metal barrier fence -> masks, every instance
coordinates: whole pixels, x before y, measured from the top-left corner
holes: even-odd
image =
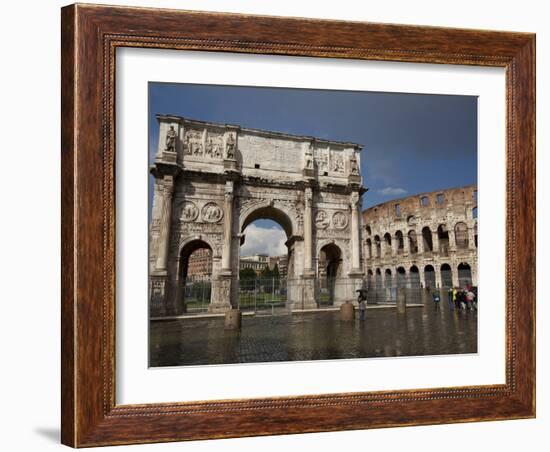
[[[244,311],[264,312],[273,314],[277,311],[285,311],[287,306],[288,294],[287,280],[279,278],[257,278],[255,279],[243,279],[239,280],[238,308]]]
[[[180,283],[178,294],[179,299],[177,304],[182,307],[183,312],[191,314],[194,313],[207,312],[210,303],[212,292],[212,282],[210,278],[188,278]]]
[[[398,275],[381,281],[367,278],[358,279],[348,278],[318,278],[308,282],[302,279],[268,278],[242,279],[238,281],[237,307],[244,311],[251,311],[262,314],[277,314],[288,313],[293,309],[322,308],[337,306],[346,301],[358,300],[359,290],[365,291],[367,304],[396,304],[398,293],[406,295],[407,304],[420,304],[432,299],[433,290],[439,291],[442,298],[446,298],[449,287],[429,290],[422,287],[419,278]],[[200,277],[190,278],[180,282],[174,282],[175,286],[165,288],[163,280],[152,280],[150,286],[150,311],[152,316],[158,316],[176,314],[194,314],[208,312],[213,292],[213,283],[209,277]],[[176,301],[170,306],[165,306],[166,301],[164,296],[165,292],[172,293],[171,299]]]

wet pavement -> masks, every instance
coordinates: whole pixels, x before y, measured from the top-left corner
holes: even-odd
[[[193,365],[336,359],[477,353],[477,311],[450,311],[447,303],[442,303],[439,310],[434,309],[433,302],[427,302],[426,306],[408,308],[406,314],[398,314],[395,309],[367,309],[365,322],[340,322],[338,311],[320,312],[273,316],[242,316],[242,330],[238,332],[224,330],[224,317],[208,318],[191,318],[150,322],[150,367]]]

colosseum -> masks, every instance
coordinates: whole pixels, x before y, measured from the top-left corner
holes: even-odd
[[[477,286],[477,185],[470,185],[462,187],[417,194],[404,198],[390,201],[374,206],[363,211],[363,235],[365,272],[369,287],[382,289],[392,287],[431,288],[463,287],[469,284]]]

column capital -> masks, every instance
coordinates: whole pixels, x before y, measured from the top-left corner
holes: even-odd
[[[357,191],[352,191],[351,195],[350,196],[350,201],[352,208],[358,208],[360,204],[361,198],[361,196],[359,192]]]

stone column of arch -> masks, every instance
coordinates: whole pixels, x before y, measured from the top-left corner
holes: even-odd
[[[209,307],[209,312],[223,312],[229,309],[237,307],[237,295],[236,278],[238,271],[234,274],[232,267],[233,232],[234,198],[234,181],[228,180],[225,185],[224,202],[224,220],[221,270],[214,283],[213,291],[215,294]]]
[[[449,247],[450,251],[456,251],[456,237],[455,233],[454,224],[453,226],[448,228],[449,242]]]
[[[437,226],[435,230],[431,232],[432,234],[432,241],[433,253],[438,253],[439,251],[439,242],[438,229]]]
[[[361,198],[358,192],[352,192],[350,199],[351,203],[351,235],[352,257],[351,264],[352,262],[351,274],[358,274],[362,273],[361,268],[361,260],[360,251],[361,247],[360,236],[360,215],[359,211]]]
[[[453,287],[459,287],[460,285],[458,271],[458,264],[454,265],[451,265],[451,273],[452,283]]]
[[[233,181],[226,181],[224,201],[224,224],[223,237],[222,260],[222,272],[231,273],[231,258],[233,230],[233,206],[234,192],[233,194],[234,185]]]
[[[426,287],[425,274],[425,269],[423,266],[419,266],[419,279],[421,286],[424,289]]]
[[[303,272],[302,276],[303,280],[302,301],[302,308],[306,309],[317,308],[317,302],[315,296],[315,273],[312,266],[313,258],[313,248],[312,211],[313,195],[311,187],[306,187],[304,193],[304,204],[303,227],[304,241]]]
[[[308,275],[313,274],[312,259],[312,233],[313,235],[312,226],[312,189],[306,186],[304,194],[304,213],[303,217],[304,237],[304,275]]]
[[[384,237],[383,238],[383,234],[380,238],[380,258],[383,259],[386,255],[386,245]]]
[[[424,254],[424,240],[422,232],[422,227],[420,227],[420,228],[416,230],[417,244],[418,251],[418,255],[421,256]]]
[[[411,254],[410,249],[410,239],[408,233],[408,231],[406,231],[406,232],[403,236],[404,246],[403,253],[406,257],[407,256]]]
[[[404,267],[405,271],[405,287],[409,289],[412,287],[411,284],[411,276],[410,267],[406,266],[408,267]]]
[[[162,195],[160,198],[161,207],[160,228],[158,253],[154,271],[159,274],[166,273],[167,269],[168,248],[169,244],[170,228],[172,204],[172,198],[174,187],[174,177],[170,175],[165,175],[162,180]]]
[[[435,278],[436,288],[441,288],[442,284],[441,272],[441,268],[440,265],[436,265],[434,269],[435,274]]]
[[[396,235],[394,234],[392,237],[392,242],[391,246],[392,256],[394,256],[398,254],[398,251],[399,243]]]

